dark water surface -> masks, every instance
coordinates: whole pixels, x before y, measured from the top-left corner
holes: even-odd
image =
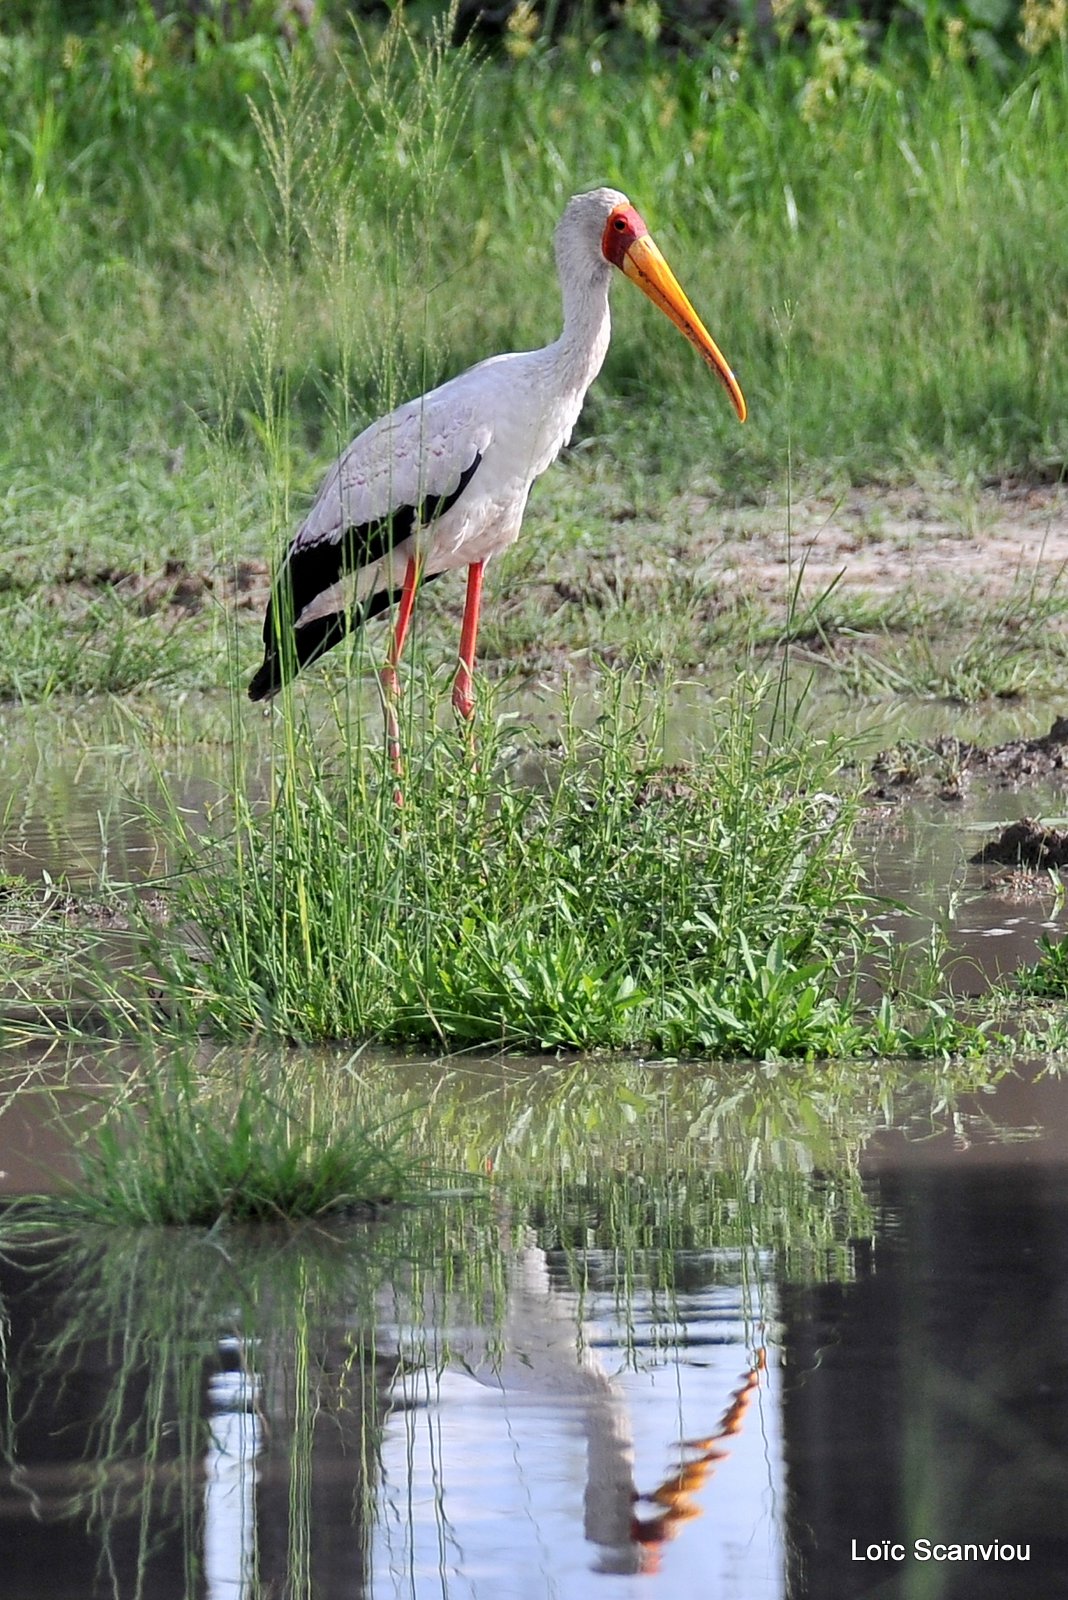
[[[1034,1597],[1068,1595],[1068,1081],[1027,1065],[976,1092],[949,1076],[873,1078],[866,1090],[820,1069],[691,1069],[604,1063],[577,1083],[575,1065],[478,1062],[465,1069],[379,1060],[400,1094],[435,1102],[429,1122],[460,1129],[470,1165],[493,1150],[496,1179],[381,1221],[292,1230],[92,1231],[36,1243],[5,1227],[0,1262],[4,1463],[0,1476],[0,1595],[20,1600],[134,1596],[250,1600],[272,1597],[697,1597]],[[999,1547],[984,1560],[919,1560],[922,1542]],[[905,1559],[856,1559],[882,1540],[904,1547]],[[34,1134],[24,1110],[18,1138]]]

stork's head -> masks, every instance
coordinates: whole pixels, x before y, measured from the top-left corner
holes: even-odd
[[[609,188],[601,188],[571,198],[557,231],[557,251],[562,271],[565,259],[573,260],[580,255],[595,263],[595,274],[604,262],[621,270],[674,322],[724,384],[741,422],[746,420],[747,408],[744,396],[726,360],[696,314],[641,217],[624,194]]]

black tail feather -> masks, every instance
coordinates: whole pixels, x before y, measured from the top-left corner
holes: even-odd
[[[343,576],[367,570],[406,543],[415,531],[446,515],[464,492],[482,462],[482,452],[477,450],[472,461],[460,474],[456,487],[445,493],[425,495],[419,504],[397,506],[386,515],[346,528],[337,538],[295,539],[276,576],[263,627],[264,661],[249,685],[248,695],[255,702],[274,695],[304,666],[319,658],[346,635],[395,602],[400,590],[374,592],[358,611],[332,613],[294,628],[293,622],[319,597],[329,592]]]
[[[257,701],[271,697],[302,668],[318,658],[341,640],[349,630],[349,617],[343,613],[333,613],[310,621],[292,634],[292,649],[278,649],[281,641],[273,640],[266,650],[263,663],[249,684],[248,693],[250,700]]]
[[[273,621],[273,600],[269,603],[264,628],[266,645],[263,663],[248,685],[248,697],[255,702],[271,698],[303,668],[318,659],[343,639],[346,635],[391,606],[400,598],[401,589],[379,591],[371,595],[357,613],[332,613],[312,620],[292,630],[288,641],[279,640]],[[427,582],[441,574],[433,573],[422,581]]]

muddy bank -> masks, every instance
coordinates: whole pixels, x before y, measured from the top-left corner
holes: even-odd
[[[785,517],[783,508],[740,508],[716,519],[722,532],[715,546],[705,551],[708,567],[766,592],[783,593],[784,569],[792,569],[801,596],[810,599],[833,588],[890,598],[907,589],[1006,596],[1033,582],[1042,589],[1058,581],[1068,565],[1068,486],[1060,463],[1052,482],[1002,480],[975,488],[952,484],[868,485],[802,496]]]
[[[1068,831],[1046,826],[1036,819],[1022,818],[1004,828],[995,839],[986,843],[969,860],[970,864],[998,864],[1010,867],[1028,867],[1047,870],[1057,870],[1068,866]]]
[[[967,782],[973,775],[999,787],[1016,789],[1030,784],[1068,781],[1068,716],[1056,717],[1048,733],[1037,737],[1015,739],[990,748],[947,734],[928,741],[894,746],[877,754],[871,765],[872,783],[867,795],[877,801],[897,800],[918,795],[952,801],[961,799]]]
[[[655,517],[631,504],[590,506],[620,530],[609,555],[545,543],[535,505],[514,557],[508,555],[494,571],[498,604],[506,609],[521,589],[545,611],[611,612],[648,606],[651,591],[693,602],[695,586],[713,610],[733,605],[742,591],[774,606],[836,593],[863,593],[885,601],[905,593],[972,594],[988,599],[1018,594],[1023,584],[1045,593],[1068,568],[1068,482],[1004,482],[973,488],[952,484],[861,486],[800,495],[788,509],[780,503],[725,506],[715,494],[679,495],[656,509]],[[49,591],[57,601],[111,590],[145,614],[172,607],[196,611],[209,596],[247,610],[262,607],[269,591],[269,563],[246,557],[208,567],[169,557],[157,572],[133,566],[93,565],[73,549]],[[433,609],[453,613],[462,607],[462,592],[434,595]],[[545,560],[529,561],[531,541],[546,544]]]
[[[265,604],[269,586],[269,569],[264,561],[241,560],[209,570],[193,567],[182,559],[168,558],[159,572],[114,565],[89,567],[74,559],[72,554],[67,570],[52,590],[56,601],[68,600],[74,595],[91,596],[108,592],[126,601],[137,615],[147,616],[171,609],[195,614],[211,599],[242,610],[257,609]]]

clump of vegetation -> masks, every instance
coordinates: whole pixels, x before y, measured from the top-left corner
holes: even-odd
[[[1068,939],[1052,939],[1044,935],[1038,940],[1039,958],[1036,963],[1022,968],[1013,976],[1012,983],[1015,989],[1035,998],[1044,999],[1068,1000]]]
[[[246,1071],[198,1071],[194,1057],[180,1054],[151,1066],[142,1078],[123,1083],[114,1104],[86,1132],[80,1144],[80,1179],[76,1187],[51,1204],[61,1218],[127,1224],[214,1226],[221,1223],[306,1218],[340,1213],[369,1218],[415,1188],[414,1163],[401,1154],[399,1130],[364,1126],[332,1084],[321,1077],[312,1087],[283,1063],[270,1072],[258,1061]]]
[[[717,709],[708,746],[680,765],[666,763],[664,698],[635,682],[618,680],[594,725],[584,726],[571,699],[557,740],[542,743],[485,714],[476,751],[461,734],[411,728],[402,806],[383,756],[354,715],[338,727],[350,741],[339,756],[323,756],[324,737],[285,709],[269,802],[254,805],[234,794],[231,832],[205,840],[176,812],[166,823],[185,858],[168,927],[151,933],[151,999],[135,1016],[180,1032],[249,1033],[301,1040],[381,1040],[451,1049],[473,1045],[553,1049],[650,1049],[669,1054],[826,1057],[873,1049],[957,1049],[965,1036],[904,1031],[891,1007],[865,1022],[853,993],[871,911],[851,847],[853,806],[832,791],[840,753],[779,718],[772,685],[744,683]]]

